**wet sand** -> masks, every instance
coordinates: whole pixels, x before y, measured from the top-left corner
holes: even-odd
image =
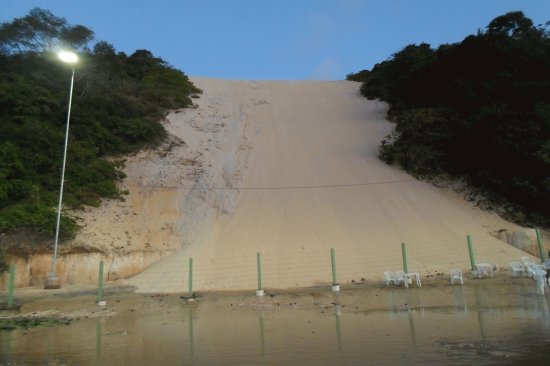
[[[332,293],[328,287],[314,287],[295,290],[271,292],[259,299],[251,292],[213,292],[199,293],[195,303],[188,303],[176,294],[135,294],[132,289],[113,286],[106,289],[107,307],[97,307],[92,289],[64,290],[52,294],[30,289],[19,293],[20,311],[2,312],[0,316],[43,314],[73,319],[72,324],[0,332],[0,364],[214,364],[450,364],[511,364],[542,360],[550,343],[547,329],[550,324],[549,295],[538,295],[533,280],[514,278],[502,274],[493,279],[471,280],[464,286],[450,286],[445,279],[428,280],[422,288],[386,288],[383,284],[359,283],[345,286],[340,293]]]

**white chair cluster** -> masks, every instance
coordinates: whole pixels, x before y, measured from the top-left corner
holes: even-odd
[[[409,288],[409,280],[414,278],[417,286],[421,288],[421,282],[419,273],[406,273],[403,271],[392,272],[387,270],[384,274],[386,285],[387,287],[391,284],[398,286],[402,284],[405,288]]]
[[[521,262],[519,261],[515,261],[511,262],[512,274],[515,276],[522,274],[526,277],[536,280],[538,285],[542,288],[548,284],[546,280],[546,271],[544,265],[535,263],[528,257],[525,256],[521,258]]]
[[[493,277],[493,273],[497,271],[498,271],[498,267],[496,264],[486,263],[477,263],[476,265],[475,263],[475,268],[471,273],[474,278]]]

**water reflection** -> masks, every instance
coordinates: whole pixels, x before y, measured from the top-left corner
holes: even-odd
[[[336,326],[337,346],[338,353],[341,354],[343,353],[342,342],[341,325],[341,321],[342,309],[341,305],[338,304],[334,306],[334,311]]]
[[[101,319],[97,319],[96,324],[96,348],[95,357],[96,365],[101,365],[101,357],[102,337],[102,325],[103,319],[99,318]]]
[[[68,326],[44,327],[0,333],[0,364],[42,364],[46,363],[79,364],[195,364],[199,365],[224,364],[407,364],[490,364],[509,363],[508,357],[528,357],[532,352],[532,344],[550,347],[547,330],[550,325],[550,312],[547,296],[537,296],[535,287],[517,289],[504,293],[491,287],[473,286],[468,288],[452,287],[425,291],[425,295],[396,288],[390,303],[384,304],[385,309],[365,311],[355,310],[361,298],[327,295],[314,301],[324,306],[299,307],[305,297],[293,298],[292,306],[270,306],[270,299],[258,306],[234,306],[208,303],[164,306],[148,312],[128,312],[119,316],[83,319]],[[427,300],[435,295],[448,297],[447,306],[435,307]],[[235,305],[249,301],[240,297]]]
[[[468,312],[468,306],[465,298],[464,287],[465,286],[461,286],[459,287],[453,286],[453,295],[455,303],[456,305],[457,303],[457,308],[462,310],[463,314]],[[457,314],[461,314],[459,313],[457,312]]]
[[[1,362],[4,358],[8,361],[11,357],[11,336],[10,332],[6,331],[0,331],[0,360]]]
[[[477,307],[477,314],[480,333],[482,339],[485,340],[486,336],[485,315],[487,311],[487,301],[485,291],[484,291],[477,287],[474,288]]]
[[[417,347],[416,331],[412,311],[409,309],[407,313],[408,313],[408,318],[410,333],[411,338],[413,347],[413,350],[416,351]]]
[[[195,307],[196,306],[192,305],[187,307],[188,313],[188,319],[189,341],[189,352],[191,360],[192,362],[194,359],[194,325],[195,311]]]
[[[264,360],[265,356],[265,344],[264,325],[264,317],[263,310],[260,310],[258,313],[259,324],[260,336],[261,356],[262,360]]]

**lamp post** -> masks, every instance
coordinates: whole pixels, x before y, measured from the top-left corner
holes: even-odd
[[[64,181],[69,131],[69,127],[72,99],[74,79],[75,72],[74,65],[78,60],[78,57],[76,53],[68,51],[58,51],[58,57],[61,61],[72,65],[72,73],[70,85],[69,99],[66,126],[64,149],[62,168],[60,188],[58,205],[54,246],[54,252],[52,258],[52,265],[51,272],[45,283],[45,289],[57,289],[61,287],[61,281],[57,278],[56,269],[56,264],[58,244],[60,224]]]

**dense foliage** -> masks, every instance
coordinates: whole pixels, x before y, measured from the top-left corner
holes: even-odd
[[[368,70],[362,70],[360,71],[355,73],[351,73],[347,75],[346,76],[346,80],[354,81],[358,82],[362,82],[366,81],[370,73],[370,71]]]
[[[434,50],[427,44],[409,45],[385,61],[375,65],[371,72],[360,75],[366,76],[360,92],[369,99],[379,98],[390,103],[389,117],[397,122],[395,131],[382,142],[380,158],[388,163],[398,163],[407,171],[417,176],[426,177],[449,176],[466,180],[471,186],[482,192],[493,202],[507,208],[508,214],[521,221],[549,227],[550,218],[550,36],[545,27],[537,27],[521,12],[511,12],[493,19],[486,29],[466,38],[461,43],[445,44]]]
[[[24,230],[51,236],[55,227],[55,213],[60,181],[71,72],[70,66],[62,64],[55,56],[55,50],[62,47],[79,51],[80,60],[76,66],[63,204],[65,208],[78,208],[84,205],[98,205],[102,197],[117,198],[124,194],[117,187],[116,182],[124,178],[121,163],[116,161],[115,157],[161,141],[165,135],[165,131],[159,122],[168,110],[191,106],[189,96],[199,92],[183,73],[145,50],[139,50],[129,56],[116,50],[106,42],[98,42],[90,50],[88,46],[93,38],[93,32],[82,25],[71,26],[65,19],[56,17],[48,11],[36,8],[26,16],[0,26],[0,234]],[[78,227],[71,216],[63,215],[61,226],[61,237],[71,237]]]

